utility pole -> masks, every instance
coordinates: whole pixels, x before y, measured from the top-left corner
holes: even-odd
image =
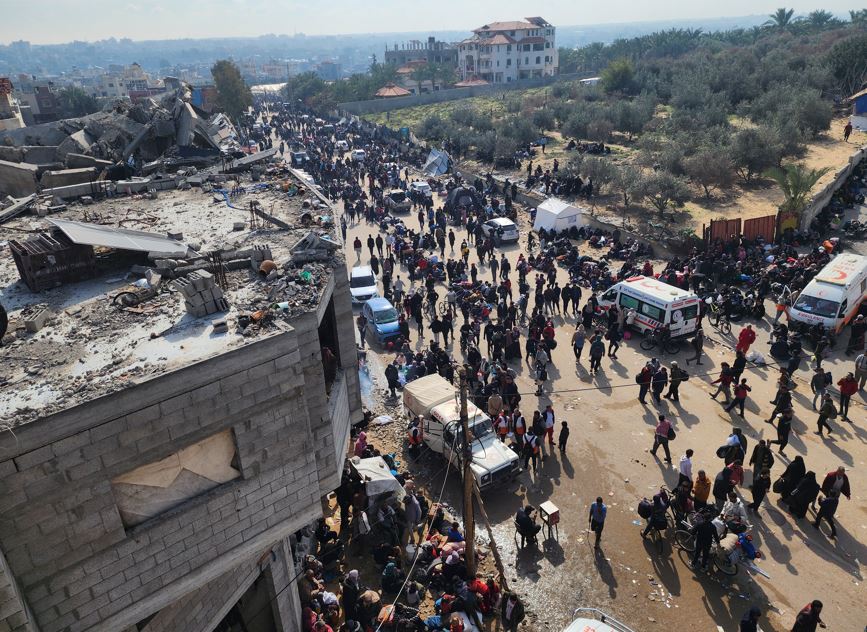
[[[471,436],[468,423],[468,390],[466,370],[462,367],[459,372],[460,380],[460,417],[464,438],[464,444],[461,453],[463,461],[463,500],[465,551],[465,557],[468,576],[476,573],[476,562],[474,548],[474,534],[475,530],[473,500],[474,479],[471,468],[472,456],[472,447]]]

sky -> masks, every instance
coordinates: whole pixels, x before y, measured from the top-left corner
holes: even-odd
[[[0,0],[0,44],[22,39],[35,44],[68,42],[74,40],[90,41],[112,37],[140,40],[245,36],[304,33],[309,35],[384,32],[469,31],[490,21],[504,21],[539,15],[555,25],[573,25],[742,16],[770,13],[780,5],[794,8],[798,14],[820,8],[843,15],[860,4],[855,0],[729,0],[722,2],[703,0],[608,0],[604,2],[579,2],[575,0],[549,0],[533,2],[512,0],[336,0]]]

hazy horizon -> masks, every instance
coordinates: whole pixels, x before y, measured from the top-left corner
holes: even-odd
[[[513,20],[539,15],[556,26],[572,27],[666,21],[748,17],[772,13],[781,4],[794,9],[797,15],[821,8],[843,16],[856,7],[851,1],[829,0],[818,6],[816,0],[731,0],[722,7],[716,3],[681,0],[662,0],[652,3],[641,0],[617,0],[597,6],[576,7],[572,0],[549,0],[541,9],[534,4],[512,0],[468,4],[454,0],[441,0],[435,4],[413,6],[410,14],[405,4],[392,0],[380,0],[373,5],[356,0],[335,0],[329,5],[295,2],[275,5],[267,0],[161,0],[121,2],[114,0],[13,0],[0,23],[0,45],[23,39],[37,45],[63,44],[75,41],[90,42],[112,38],[151,41],[183,39],[237,38],[304,33],[311,36],[384,35],[391,33],[468,32],[487,22]]]

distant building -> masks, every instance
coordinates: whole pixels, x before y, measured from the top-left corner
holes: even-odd
[[[484,25],[474,30],[474,35],[458,44],[458,71],[462,80],[480,79],[492,83],[505,83],[522,79],[536,78],[558,74],[558,55],[555,37],[555,27],[540,17],[531,17],[521,21],[495,22]]]
[[[209,113],[213,111],[217,108],[218,94],[216,87],[212,84],[191,86],[191,104]]]
[[[333,61],[327,60],[319,63],[316,67],[315,71],[318,76],[325,81],[336,81],[340,79],[341,75],[341,65]]]
[[[867,89],[864,89],[848,98],[852,105],[852,113],[849,120],[854,128],[867,132]]]
[[[25,123],[21,113],[17,102],[13,97],[13,85],[8,77],[0,77],[0,131],[7,130],[18,129],[24,127]]]
[[[458,50],[455,45],[437,40],[432,36],[425,42],[414,40],[399,45],[395,43],[393,49],[386,49],[384,63],[401,67],[406,66],[414,62],[423,61],[429,64],[445,64],[456,68],[458,61]]]

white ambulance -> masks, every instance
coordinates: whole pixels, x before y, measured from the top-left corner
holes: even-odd
[[[670,285],[652,277],[635,276],[618,283],[603,293],[599,299],[599,305],[605,308],[615,304],[624,313],[634,310],[636,314],[631,326],[645,335],[664,324],[669,325],[672,338],[687,336],[693,333],[697,328],[700,299],[695,293]]]
[[[857,313],[867,291],[867,257],[855,254],[845,253],[836,256],[814,277],[800,293],[795,302],[789,309],[789,319],[795,323],[803,323],[807,325],[820,324],[837,334]]]

